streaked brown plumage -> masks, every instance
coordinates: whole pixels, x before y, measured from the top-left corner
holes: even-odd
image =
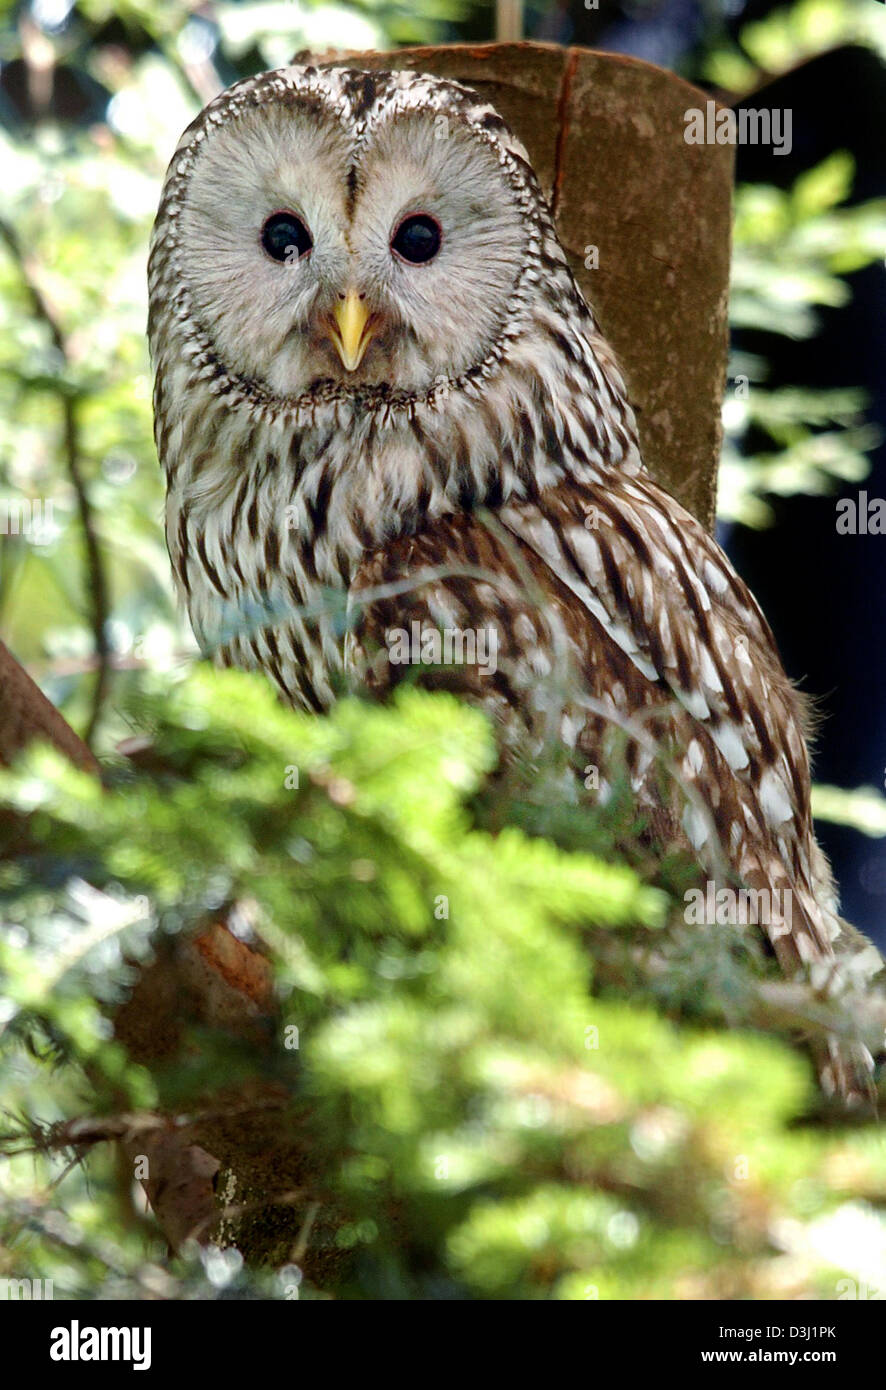
[[[715,542],[644,470],[621,374],[571,274],[525,152],[494,111],[461,86],[427,77],[304,68],[262,75],[223,93],[186,132],[170,167],[153,239],[150,273],[157,445],[167,476],[167,536],[176,577],[201,645],[223,662],[265,668],[291,703],[321,711],[343,680],[384,692],[404,675],[391,658],[392,630],[494,632],[497,669],[462,663],[447,681],[491,712],[503,740],[531,761],[552,736],[600,771],[599,796],[608,794],[616,756],[626,759],[632,790],[666,841],[687,846],[717,882],[792,893],[793,914],[777,916],[766,929],[785,972],[812,971],[822,988],[842,988],[841,931],[830,873],[813,835],[803,712],[757,605]],[[826,1086],[846,1096],[867,1092],[871,1058],[860,1045],[834,1043],[821,1064]],[[281,227],[299,243],[284,265],[268,234]]]

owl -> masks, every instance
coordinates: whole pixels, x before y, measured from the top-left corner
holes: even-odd
[[[493,108],[467,87],[429,76],[304,65],[240,81],[213,101],[186,130],[170,163],[152,239],[149,276],[156,443],[166,479],[166,533],[175,579],[200,646],[220,663],[265,670],[291,705],[320,713],[348,686],[383,695],[407,677],[445,684],[490,713],[505,757],[532,771],[552,745],[564,753],[572,794],[605,800],[624,784],[660,843],[691,851],[713,886],[764,899],[764,931],[787,977],[808,978],[824,994],[847,988],[880,965],[873,948],[847,942],[828,866],[813,834],[805,707],[782,669],[770,629],[753,597],[705,529],[650,477],[640,455],[636,423],[619,367],[571,273],[526,151]],[[819,1067],[827,1091],[855,1101],[871,1094],[871,1056],[857,1039],[836,1038],[820,1048]]]

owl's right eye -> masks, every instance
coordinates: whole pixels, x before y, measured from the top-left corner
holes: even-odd
[[[261,235],[261,243],[264,250],[272,259],[285,264],[294,264],[312,248],[313,244],[311,236],[304,222],[294,213],[287,211],[273,213],[263,224]]]

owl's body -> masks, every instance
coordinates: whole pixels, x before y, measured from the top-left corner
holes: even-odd
[[[504,744],[531,761],[552,738],[568,748],[577,767],[595,769],[594,794],[604,797],[621,773],[664,842],[688,846],[718,884],[747,885],[793,907],[774,914],[766,930],[784,970],[835,978],[840,929],[829,871],[813,836],[803,714],[758,607],[712,538],[645,471],[621,374],[571,274],[525,152],[492,109],[466,88],[429,77],[304,68],[271,73],[239,84],[212,103],[185,134],[170,167],[155,230],[150,275],[157,445],[167,476],[167,537],[175,574],[200,644],[224,663],[265,668],[290,703],[321,712],[345,682],[384,691],[410,670],[392,660],[391,633],[442,631],[493,635],[494,662],[463,661],[448,682],[492,713]],[[833,1044],[822,1069],[826,1084],[846,1095],[864,1092],[869,1057],[860,1046]]]

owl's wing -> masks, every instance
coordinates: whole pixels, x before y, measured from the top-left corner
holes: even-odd
[[[367,641],[376,648],[366,677],[380,689],[407,674],[387,659],[386,633],[425,623],[445,629],[493,633],[498,649],[495,671],[466,666],[433,677],[503,712],[506,708],[532,732],[559,707],[574,711],[557,732],[562,741],[592,752],[594,739],[573,709],[581,691],[616,720],[650,715],[656,739],[682,750],[685,776],[713,812],[727,860],[741,877],[755,876],[757,868],[741,851],[745,842],[768,843],[804,885],[813,886],[808,758],[803,734],[801,701],[783,673],[768,625],[719,548],[681,507],[641,476],[604,492],[575,484],[545,492],[537,502],[507,505],[491,517],[461,515],[437,521],[432,528],[393,544],[365,560],[351,592],[358,606],[367,590],[378,591],[356,633],[362,661]],[[703,850],[712,825],[689,804],[679,818],[694,851]],[[638,749],[629,768],[638,792],[650,760]],[[586,719],[595,729],[599,714],[588,708]]]
[[[755,601],[722,552],[690,514],[645,475],[608,478],[606,490],[576,484],[544,495],[541,505],[512,505],[498,515],[503,526],[554,569],[635,667],[672,694],[692,723],[678,721],[677,744],[686,751],[680,768],[712,811],[714,825],[733,871],[749,888],[790,893],[788,915],[771,919],[766,930],[781,965],[790,976],[802,965],[833,990],[864,986],[883,966],[877,950],[839,919],[830,868],[814,837],[804,703],[784,673],[770,630]],[[847,1096],[869,1097],[872,1060],[863,1044],[831,1042],[819,1062],[825,1084]],[[682,823],[702,863],[712,864],[704,824],[687,804]]]
[[[770,829],[803,854],[803,835],[809,824],[809,771],[802,701],[785,676],[769,628],[756,603],[723,554],[694,518],[646,477],[614,478],[605,490],[576,484],[544,494],[543,505],[514,504],[498,513],[503,526],[555,571],[626,656],[650,681],[665,685],[690,716],[706,729],[737,779],[758,789],[761,809]]]
[[[601,492],[576,485],[547,492],[536,502],[507,505],[493,516],[451,516],[366,558],[352,586],[353,629],[349,665],[370,688],[382,694],[405,678],[452,689],[489,710],[508,744],[533,752],[553,736],[600,765],[605,787],[613,728],[628,736],[617,745],[639,803],[652,811],[655,828],[688,845],[719,882],[734,880],[793,907],[787,918],[774,911],[765,929],[787,974],[805,965],[830,970],[839,932],[830,873],[813,836],[801,701],[784,674],[768,627],[753,599],[714,542],[671,498],[642,476]],[[426,633],[473,634],[473,660],[451,660],[429,638],[426,649],[444,660],[424,667],[420,648]],[[840,1091],[859,1092],[868,1058],[850,1052],[826,1060]],[[663,790],[662,755],[674,775]]]
[[[458,514],[435,521],[433,528],[394,542],[365,558],[350,589],[347,667],[361,683],[380,696],[407,678],[433,688],[447,688],[490,709],[501,727],[518,722],[526,734],[538,723],[528,695],[541,677],[551,674],[549,626],[539,621],[539,596],[548,601],[554,587],[546,562],[523,543],[497,535],[471,515]],[[447,660],[442,644],[435,648],[434,633],[469,633],[473,639],[467,659]],[[554,597],[565,605],[567,619],[574,602],[567,591]],[[408,660],[404,660],[401,633],[409,643]]]

